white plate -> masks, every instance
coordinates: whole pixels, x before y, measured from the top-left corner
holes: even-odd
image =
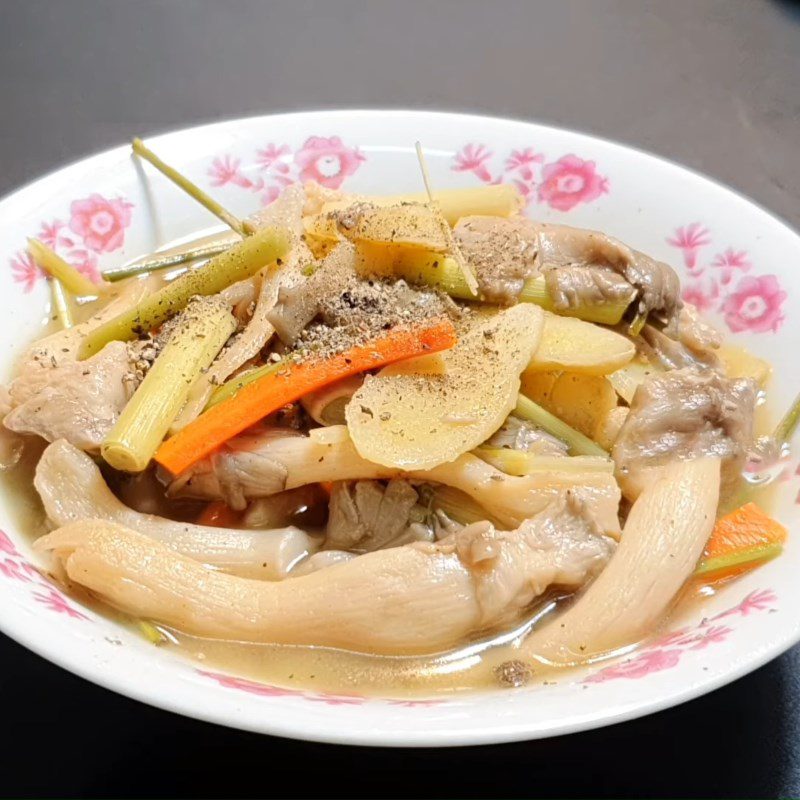
[[[199,127],[149,139],[155,151],[243,216],[270,199],[289,181],[309,178],[361,192],[419,191],[421,187],[413,143],[423,139],[434,185],[441,188],[514,181],[529,199],[528,212],[536,218],[601,229],[680,269],[688,297],[699,305],[732,337],[775,364],[771,395],[775,409],[787,406],[798,387],[795,347],[800,338],[800,315],[792,304],[800,289],[800,238],[780,221],[734,192],[683,168],[638,151],[589,136],[528,123],[474,116],[400,111],[330,111],[253,118]],[[226,725],[273,734],[340,743],[415,746],[492,743],[562,734],[627,720],[688,700],[745,675],[800,639],[800,542],[793,535],[782,557],[732,584],[670,625],[668,632],[631,657],[565,674],[553,684],[414,702],[333,695],[269,686],[210,671],[150,645],[47,584],[29,564],[36,561],[3,500],[0,511],[0,621],[1,630],[42,656],[100,685],[159,707]],[[0,342],[4,374],[21,347],[37,334],[48,299],[45,283],[23,252],[27,235],[49,240],[64,257],[87,270],[112,267],[213,222],[204,211],[152,170],[142,170],[124,146],[68,166],[14,193],[0,203]],[[796,461],[786,461],[775,512],[795,532],[800,526]]]

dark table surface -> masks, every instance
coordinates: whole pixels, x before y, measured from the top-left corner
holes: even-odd
[[[528,118],[600,134],[673,158],[732,185],[800,227],[800,6],[773,0],[597,0],[546,2],[374,0],[370,2],[126,0],[0,0],[0,194],[62,163],[141,135],[215,119],[295,109],[330,107],[418,107],[482,112]],[[146,707],[77,679],[0,636],[0,796],[246,796],[521,797],[525,796],[800,797],[800,649],[796,648],[748,677],[688,705],[608,729],[553,740],[461,750],[372,750],[301,743],[227,730]]]

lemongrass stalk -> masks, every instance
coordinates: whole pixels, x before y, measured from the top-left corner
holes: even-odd
[[[648,316],[647,312],[637,312],[634,318],[628,327],[628,334],[631,336],[638,336],[641,332],[648,320]]]
[[[191,181],[161,159],[144,144],[140,138],[134,138],[132,142],[132,149],[135,154],[147,161],[165,176],[241,236],[249,235],[255,231],[250,224],[239,219]]]
[[[28,241],[28,250],[39,266],[53,278],[58,279],[68,291],[77,296],[96,296],[100,294],[101,288],[90,280],[43,243],[31,237]]]
[[[73,327],[74,321],[67,294],[60,280],[56,278],[51,277],[49,281],[51,293],[52,305],[57,318],[63,329],[68,329]]]
[[[508,527],[503,525],[488,511],[468,494],[452,487],[441,484],[426,484],[420,487],[420,502],[433,510],[441,510],[451,519],[463,525],[467,525],[486,520],[490,521],[497,527]]]
[[[102,457],[114,468],[130,472],[141,472],[146,468],[187,398],[191,385],[210,365],[236,327],[236,319],[222,303],[211,300],[194,300],[178,322],[175,330],[101,446]]]
[[[260,379],[266,375],[288,368],[288,360],[282,359],[281,361],[269,363],[260,367],[249,370],[240,374],[217,387],[210,396],[204,410],[206,410],[228,399],[234,395],[245,386]]]
[[[267,265],[280,262],[289,250],[290,238],[287,230],[275,228],[263,228],[197,269],[185,273],[153,294],[146,297],[135,306],[89,332],[82,342],[78,352],[79,359],[84,359],[98,352],[109,342],[115,340],[129,340],[154,329],[183,309],[194,296],[215,294],[233,283],[250,277]]]
[[[773,434],[774,439],[779,445],[788,444],[794,433],[800,420],[800,395],[798,395],[789,409],[778,424]]]
[[[514,413],[536,425],[567,444],[572,455],[596,456],[608,459],[608,453],[596,443],[583,434],[573,428],[523,394],[519,393]]]
[[[544,277],[540,276],[528,280],[523,286],[519,296],[519,301],[532,303],[561,316],[569,316],[576,317],[588,322],[609,325],[614,325],[619,323],[633,298],[634,291],[627,300],[608,301],[595,305],[582,305],[568,309],[556,308],[548,291]]]
[[[473,268],[465,259],[453,234],[449,224],[433,194],[428,170],[421,144],[418,140],[415,145],[418,162],[421,170],[423,181],[429,204],[429,208],[433,209],[441,223],[441,229],[447,241],[447,251],[451,253],[472,295],[477,295],[479,291],[477,277]]]
[[[144,637],[152,644],[158,646],[165,644],[168,640],[164,635],[156,626],[149,622],[144,620],[139,620],[137,626]]]
[[[159,256],[157,255],[125,266],[104,271],[102,275],[104,279],[110,282],[116,282],[130,277],[184,264],[202,259],[206,259],[223,253],[230,249],[234,243],[227,242],[199,247],[175,253]]]
[[[696,569],[694,575],[699,577],[723,570],[728,570],[749,564],[763,563],[776,557],[782,553],[783,545],[779,543],[758,546],[722,556],[701,560]]]
[[[482,446],[475,449],[474,453],[506,474],[521,477],[541,472],[554,473],[598,473],[614,474],[614,463],[608,458],[602,458],[595,456],[540,456],[519,450]]]
[[[360,270],[364,272],[399,276],[411,283],[422,283],[440,289],[452,297],[464,300],[477,300],[477,296],[471,292],[462,272],[453,258],[436,252],[417,248],[368,243],[358,243],[356,250]],[[562,316],[572,316],[591,322],[610,325],[618,324],[631,301],[610,301],[600,305],[586,305],[571,309],[556,309],[550,296],[544,278],[539,276],[530,279],[524,284],[519,296],[519,301],[531,303]]]
[[[522,207],[522,200],[519,191],[513,185],[494,185],[461,189],[437,190],[433,193],[434,198],[447,222],[454,226],[461,217],[474,215],[509,217],[518,213]],[[416,203],[428,202],[427,192],[385,196],[368,196],[358,199],[380,206],[388,206],[411,202]],[[347,207],[353,203],[353,198],[326,203],[322,209],[323,213],[340,210]]]

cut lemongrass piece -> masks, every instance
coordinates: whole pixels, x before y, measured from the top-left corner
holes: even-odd
[[[631,336],[638,336],[641,332],[648,319],[648,313],[637,312],[634,318],[628,327],[628,334]]]
[[[137,626],[144,637],[146,639],[152,644],[158,646],[165,644],[168,640],[161,630],[151,623],[144,620],[139,620]]]
[[[28,250],[40,267],[52,277],[58,279],[68,291],[77,296],[96,296],[100,294],[101,288],[90,280],[51,249],[38,240],[31,238],[28,242]]]
[[[772,559],[781,554],[784,546],[779,543],[756,546],[728,554],[701,560],[694,574],[698,577],[711,577],[715,574],[746,566],[755,566]]]
[[[415,145],[418,160],[429,205],[441,219],[442,232],[446,239],[449,250],[459,269],[472,296],[478,295],[479,287],[476,275],[472,267],[466,260],[462,254],[448,222],[433,195],[429,174],[422,149],[421,143],[417,141]]]
[[[180,252],[151,257],[125,266],[105,271],[101,274],[106,281],[114,282],[138,275],[156,271],[166,268],[181,265],[203,259],[207,259],[225,252],[233,246],[234,242],[226,242],[198,247]]]
[[[498,184],[460,189],[436,190],[436,199],[445,218],[450,225],[455,225],[461,217],[473,215],[509,217],[521,211],[523,204],[521,195],[515,186],[507,184]],[[429,200],[425,192],[397,195],[362,196],[324,203],[321,214],[341,210],[359,201],[381,206],[393,206],[405,203],[423,203]]]
[[[520,477],[542,472],[553,473],[578,473],[597,472],[613,474],[615,465],[610,458],[593,456],[541,456],[519,450],[481,446],[473,452],[478,456],[506,474]]]
[[[191,303],[177,323],[176,328],[102,444],[101,453],[106,462],[116,469],[132,472],[141,472],[147,467],[173,421],[185,402],[192,384],[210,365],[236,327],[236,320],[222,303],[215,299],[197,298]]]
[[[576,317],[588,322],[609,325],[614,325],[619,323],[634,297],[635,292],[632,290],[630,298],[620,301],[609,301],[601,304],[583,305],[567,309],[556,308],[548,291],[544,277],[540,276],[529,279],[523,286],[518,299],[522,302],[529,302],[537,305],[546,310],[562,316]]]
[[[609,454],[596,443],[583,434],[573,428],[523,394],[519,393],[514,413],[536,425],[567,444],[572,455],[596,456],[607,459]]]
[[[238,242],[227,251],[215,257],[197,269],[186,272],[154,293],[147,296],[135,306],[92,330],[84,338],[77,353],[80,361],[100,351],[109,341],[118,340],[127,341],[154,329],[183,309],[194,296],[216,294],[231,284],[250,277],[263,268],[271,264],[280,262],[291,246],[287,230],[275,228],[261,228],[256,234]]]
[[[452,520],[461,524],[466,525],[487,520],[499,528],[506,528],[494,516],[468,494],[452,487],[440,484],[424,484],[419,488],[420,502],[432,510],[441,510]]]
[[[69,302],[68,296],[60,280],[51,276],[49,279],[53,309],[60,324],[63,329],[68,329],[74,326],[73,317]]]
[[[466,300],[477,300],[477,295],[471,292],[468,284],[458,265],[451,256],[423,249],[386,244],[359,242],[355,248],[359,270],[365,274],[393,275],[401,277],[410,283],[425,284],[440,289],[454,298]],[[556,309],[548,292],[544,277],[531,278],[523,285],[518,301],[532,303],[561,316],[577,317],[589,322],[610,325],[618,324],[628,307],[630,300],[610,302],[599,305],[580,306],[572,309]]]
[[[773,435],[773,439],[780,445],[787,444],[791,439],[800,421],[800,394],[795,399],[792,405],[778,424]]]
[[[195,184],[172,167],[167,164],[148,148],[141,139],[135,137],[132,143],[132,148],[135,154],[147,161],[169,179],[240,235],[245,236],[251,234],[254,230],[252,224],[241,220],[230,212]]]
[[[283,369],[287,369],[291,362],[285,358],[280,361],[269,363],[242,373],[229,380],[217,387],[211,395],[204,410],[208,409],[232,397],[242,388],[267,375]]]

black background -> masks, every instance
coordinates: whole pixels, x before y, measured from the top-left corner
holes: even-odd
[[[181,0],[0,0],[0,192],[5,192],[62,163],[142,134],[225,117],[294,109],[345,106],[387,106],[471,110],[536,119],[598,133],[680,160],[739,188],[797,226],[800,222],[800,158],[797,154],[800,107],[800,14],[795,3],[764,0],[484,2],[221,2]],[[798,648],[735,684],[687,705],[615,727],[548,741],[452,750],[387,750],[306,744],[223,729],[143,706],[83,682],[0,636],[0,796],[135,796],[630,797],[783,797],[800,795]]]

